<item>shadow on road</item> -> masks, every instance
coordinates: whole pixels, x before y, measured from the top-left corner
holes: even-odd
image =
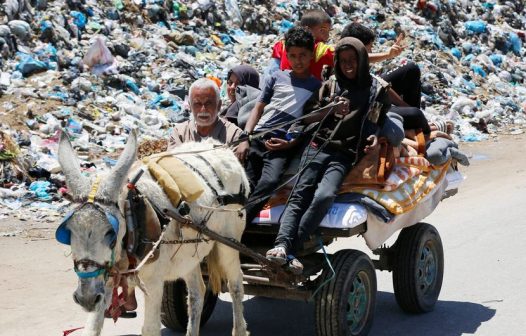
[[[403,312],[397,305],[394,294],[386,292],[378,292],[374,323],[370,335],[379,336],[386,335],[425,336],[453,336],[465,334],[474,334],[482,323],[491,320],[497,311],[476,303],[448,301],[438,301],[434,311],[428,314],[414,315]],[[314,318],[314,304],[295,301],[270,299],[257,297],[244,302],[246,320],[252,336],[315,335]],[[230,302],[219,300],[211,318],[201,331],[201,335],[206,336],[230,335],[232,324],[232,314]],[[165,328],[162,332],[163,336],[183,335]]]
[[[370,334],[375,336],[390,335],[399,335],[414,336],[418,335],[435,336],[453,336],[465,334],[475,334],[482,323],[490,320],[495,316],[496,310],[487,307],[480,304],[468,302],[444,301],[438,301],[433,312],[416,315],[406,313],[401,310],[396,302],[394,294],[386,292],[378,292],[374,324]]]

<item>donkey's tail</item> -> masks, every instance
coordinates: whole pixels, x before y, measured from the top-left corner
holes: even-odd
[[[207,257],[208,275],[208,283],[210,288],[215,295],[221,292],[221,288],[222,280],[226,278],[224,271],[219,262],[219,257],[218,244],[216,243],[210,252]]]

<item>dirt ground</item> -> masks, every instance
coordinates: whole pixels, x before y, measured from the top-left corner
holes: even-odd
[[[500,136],[495,140],[461,145],[461,149],[471,156],[472,165],[461,170],[467,176],[457,195],[442,202],[426,221],[436,226],[441,235],[444,246],[446,268],[441,295],[434,311],[424,315],[408,315],[399,309],[394,298],[389,272],[377,272],[378,282],[377,306],[371,335],[423,335],[448,336],[469,334],[484,335],[523,335],[526,322],[525,294],[526,278],[520,268],[525,265],[526,245],[523,240],[526,235],[526,135],[513,136]],[[72,261],[68,257],[69,249],[52,239],[55,223],[17,222],[5,219],[0,221],[0,233],[19,231],[15,237],[0,237],[0,335],[62,335],[63,330],[83,326],[85,315],[72,299],[77,280],[72,268]],[[314,305],[310,303],[247,297],[245,301],[245,316],[252,335],[288,335],[293,334],[314,335]],[[231,311],[227,295],[222,295],[210,320],[202,330],[202,335],[229,335],[231,327]],[[143,314],[140,308],[138,319],[119,320],[116,325],[107,319],[102,335],[139,335]],[[370,254],[361,238],[341,239],[331,245],[329,249],[358,248]],[[167,329],[163,329],[162,336],[179,335]],[[74,331],[73,336],[81,334]]]

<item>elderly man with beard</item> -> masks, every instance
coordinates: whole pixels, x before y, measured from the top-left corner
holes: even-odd
[[[175,125],[170,136],[168,150],[172,149],[186,142],[193,141],[197,142],[212,138],[222,143],[230,143],[238,139],[242,132],[236,125],[228,121],[218,117],[221,106],[220,94],[217,84],[212,80],[205,78],[201,78],[196,81],[190,86],[189,93],[189,103],[192,114],[192,119]],[[137,303],[134,290],[129,295],[126,302],[123,307],[123,313],[126,311],[130,312],[137,308]]]
[[[201,78],[196,81],[190,86],[189,93],[189,103],[192,114],[192,119],[175,125],[170,137],[168,150],[189,141],[195,141],[197,142],[212,138],[222,143],[230,143],[237,140],[243,131],[234,124],[217,116],[221,107],[220,93],[217,84],[212,80],[205,78]]]

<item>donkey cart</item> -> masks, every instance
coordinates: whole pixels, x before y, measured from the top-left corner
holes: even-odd
[[[353,335],[367,335],[372,325],[375,307],[377,284],[375,269],[392,272],[394,291],[397,303],[405,311],[411,313],[424,313],[433,310],[441,289],[444,267],[444,257],[440,235],[434,226],[419,221],[430,214],[441,200],[456,193],[456,186],[444,182],[432,193],[424,198],[415,209],[406,214],[397,216],[389,223],[379,223],[378,219],[370,214],[366,219],[349,227],[337,228],[320,227],[318,234],[305,244],[302,251],[298,255],[305,267],[302,275],[295,275],[265,258],[264,253],[271,247],[279,225],[252,224],[246,227],[242,242],[228,240],[209,232],[202,233],[239,251],[241,255],[241,267],[243,272],[245,294],[273,298],[314,301],[316,334],[320,336]],[[165,326],[175,330],[185,330],[187,321],[186,291],[184,281],[165,282],[162,309],[162,320]],[[366,253],[352,249],[342,249],[333,254],[326,253],[325,247],[339,238],[351,237],[357,235],[363,235],[369,247],[378,258],[372,261]],[[218,297],[208,290],[206,294],[201,323],[205,324],[212,314]],[[401,229],[395,244],[389,247],[381,246],[389,237]],[[459,173],[451,170],[446,177],[454,173]],[[171,217],[179,217],[174,212]],[[207,273],[204,265],[203,274]]]

